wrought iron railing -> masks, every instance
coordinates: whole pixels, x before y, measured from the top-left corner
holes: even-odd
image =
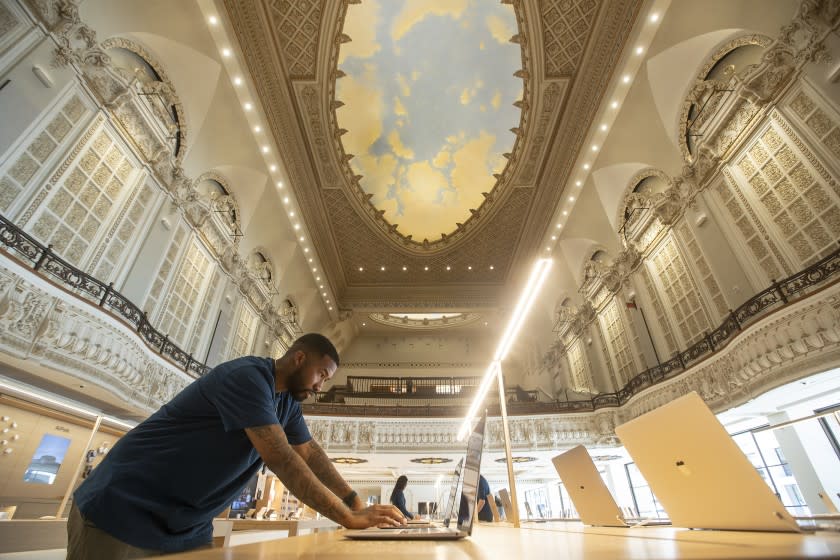
[[[30,265],[34,271],[48,277],[63,288],[81,299],[108,311],[134,329],[148,347],[196,379],[211,369],[168,340],[168,336],[155,329],[149,321],[146,313],[113,288],[113,283],[107,284],[76,268],[52,252],[52,244],[46,247],[0,214],[0,249],[11,257]]]
[[[511,414],[546,414],[591,411],[599,408],[620,406],[641,391],[679,374],[722,348],[745,327],[769,314],[770,310],[785,305],[835,281],[840,269],[840,247],[822,259],[784,280],[776,281],[731,312],[720,326],[684,351],[678,352],[671,358],[638,374],[617,392],[600,394],[589,400],[543,402],[520,397],[509,399],[507,406]],[[47,277],[80,299],[106,310],[133,328],[150,348],[191,376],[197,378],[211,369],[181,349],[151,325],[145,312],[107,284],[75,268],[0,214],[0,251],[32,267],[33,271]],[[403,416],[434,417],[457,416],[463,412],[464,405],[458,401],[471,391],[478,378],[436,378],[354,377],[344,393],[358,398],[395,399],[393,406],[361,404],[353,405],[336,403],[335,392],[318,393],[314,404],[304,404],[306,413],[354,416]],[[435,387],[434,403],[406,407],[396,403],[419,399],[431,399],[430,387]],[[450,381],[453,394],[435,388]],[[488,405],[490,413],[498,412],[498,402]],[[506,392],[516,394],[517,388],[508,388]],[[532,396],[537,396],[535,391],[524,391]],[[455,393],[456,384],[462,387]]]

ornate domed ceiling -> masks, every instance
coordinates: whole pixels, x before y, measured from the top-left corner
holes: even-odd
[[[339,309],[363,312],[445,311],[480,312],[497,309],[509,282],[530,265],[564,195],[564,189],[637,16],[642,0],[414,0],[262,0],[251,2],[224,0],[226,12],[251,75],[302,215]]]
[[[397,226],[397,232],[414,239],[435,241],[459,228],[484,201],[483,193],[490,193],[507,162],[502,153],[511,152],[515,137],[510,130],[520,126],[521,111],[512,104],[522,98],[522,80],[513,76],[523,66],[520,46],[509,41],[518,31],[513,7],[496,3],[447,0],[425,1],[367,0],[361,4],[348,6],[342,33],[354,40],[341,44],[337,66],[345,75],[336,85],[336,98],[345,104],[337,111],[337,124],[348,132],[341,137],[345,153],[355,154],[349,164],[366,194],[372,195],[370,202],[383,212],[383,219]]]

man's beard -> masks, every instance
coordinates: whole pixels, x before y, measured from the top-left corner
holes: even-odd
[[[296,401],[301,402],[307,399],[310,393],[314,394],[311,388],[305,386],[303,378],[304,366],[303,364],[290,374],[287,380],[287,387],[289,392]]]

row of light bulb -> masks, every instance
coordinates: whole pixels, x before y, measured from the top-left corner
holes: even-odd
[[[562,229],[565,221],[574,205],[576,199],[576,195],[570,195],[567,200],[568,204],[561,212],[562,218],[556,223],[555,232],[550,235],[550,243],[547,243],[545,249],[546,253],[551,253]],[[581,189],[591,169],[592,165],[588,160],[581,165],[582,173],[574,182],[574,188]],[[630,73],[624,73],[620,80],[621,84],[628,86],[622,93],[626,94],[629,89],[629,85],[632,81],[632,77]],[[605,134],[599,135],[601,141],[605,140],[609,127],[608,122],[604,122],[597,127],[599,132]],[[654,12],[647,17],[650,24],[656,24],[660,19],[660,13]],[[590,147],[590,152],[596,155],[599,151],[601,146],[596,139]],[[645,46],[639,45],[632,51],[637,57],[643,55],[645,51]],[[616,111],[620,107],[620,103],[618,99],[614,99],[610,102],[609,107],[612,111]],[[614,119],[616,113],[613,113],[609,116]]]
[[[297,219],[296,212],[290,208],[287,212],[297,239],[303,249],[304,257],[311,266],[311,270],[321,292],[329,311],[333,311],[333,306],[324,285],[321,281],[321,277],[309,247],[305,245],[306,238],[301,231],[302,225]],[[268,143],[262,143],[260,150],[265,159],[269,161],[268,168],[272,175],[276,175],[279,169],[277,163],[271,161],[271,148]],[[241,76],[235,75],[231,77],[233,85],[238,88],[244,85],[244,81]],[[232,59],[233,53],[229,47],[223,47],[220,52],[223,58]],[[210,15],[207,19],[210,26],[216,28],[219,24],[219,18],[215,15]],[[249,114],[253,112],[255,108],[251,101],[244,101],[243,106],[244,111]],[[252,129],[256,136],[263,133],[263,125],[255,124]],[[281,199],[285,207],[291,208],[291,197],[286,195]],[[284,190],[284,182],[275,177],[277,190]]]

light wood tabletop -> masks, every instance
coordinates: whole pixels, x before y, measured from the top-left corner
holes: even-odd
[[[564,558],[584,558],[588,560],[641,559],[840,558],[840,534],[824,532],[807,534],[796,534],[716,531],[694,531],[672,528],[591,528],[576,524],[557,524],[535,528],[529,525],[516,529],[506,524],[487,523],[476,526],[471,537],[457,541],[355,541],[344,538],[342,530],[232,547],[202,550],[169,556],[175,560],[261,560],[316,559],[320,560],[349,559],[369,560],[379,558],[450,560],[505,560]]]

